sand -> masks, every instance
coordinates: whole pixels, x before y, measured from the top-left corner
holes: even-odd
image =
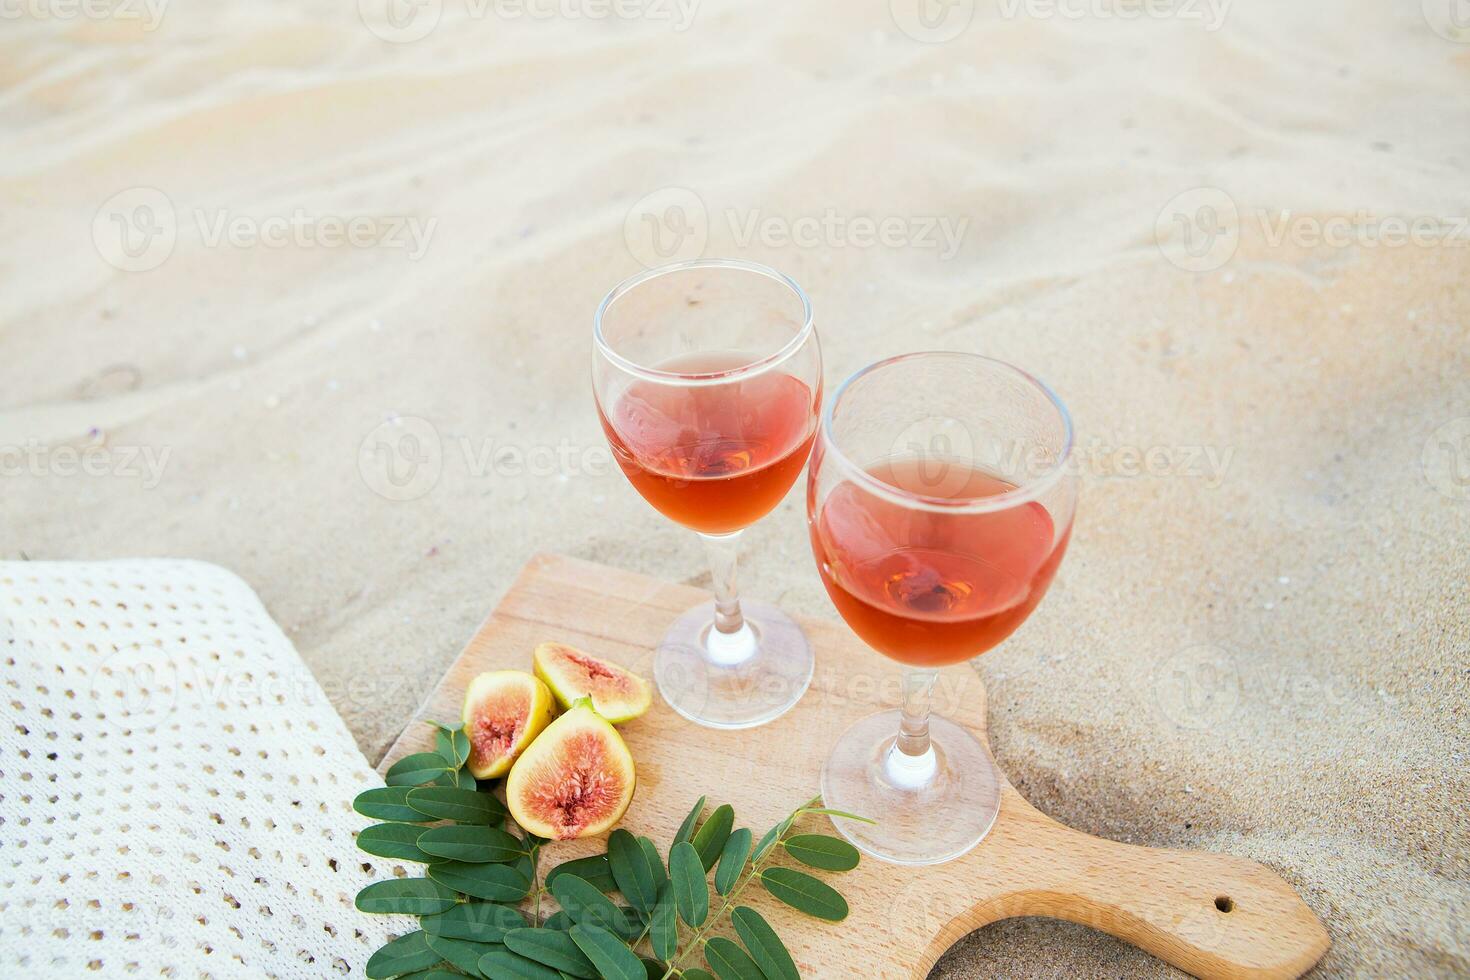
[[[922,347],[975,350],[1014,361],[1052,382],[1076,415],[1084,480],[1073,547],[1046,602],[1012,640],[982,659],[999,762],[1034,804],[1080,829],[1138,843],[1234,851],[1266,862],[1295,884],[1333,934],[1323,977],[1470,974],[1470,740],[1467,736],[1470,543],[1470,45],[1433,3],[1245,3],[1123,19],[1109,6],[994,3],[925,28],[909,4],[729,2],[635,7],[642,18],[507,17],[508,6],[446,4],[434,29],[325,1],[166,5],[155,24],[141,0],[107,18],[37,1],[9,6],[0,40],[0,341],[0,558],[69,559],[162,555],[213,560],[244,575],[292,637],[371,759],[380,754],[526,558],[548,549],[698,584],[706,580],[695,540],[658,518],[611,468],[589,397],[589,318],[605,289],[659,254],[737,255],[776,264],[810,289],[831,384],[878,357]],[[998,925],[967,938],[939,966],[941,977],[1167,976],[1168,967],[1082,928],[1037,920]],[[831,615],[807,553],[799,492],[748,534],[747,591],[803,612]]]

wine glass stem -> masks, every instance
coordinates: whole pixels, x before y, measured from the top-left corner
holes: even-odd
[[[737,568],[740,538],[744,531],[737,531],[724,535],[699,534],[705,545],[712,576],[712,587],[715,597],[715,629],[722,633],[734,633],[740,631],[744,623],[738,596],[737,583]]]
[[[714,625],[706,640],[706,652],[713,663],[722,667],[735,667],[747,661],[756,653],[758,646],[755,635],[745,621],[741,610],[736,583],[739,543],[743,530],[722,535],[699,534],[705,545],[711,569],[714,597]]]
[[[932,706],[932,694],[937,676],[937,670],[906,667],[904,674],[904,695],[900,733],[896,743],[897,749],[908,756],[925,756],[930,750],[929,722]]]

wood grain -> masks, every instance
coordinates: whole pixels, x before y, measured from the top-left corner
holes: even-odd
[[[1108,932],[1200,977],[1295,977],[1312,967],[1330,944],[1321,922],[1281,877],[1256,861],[1225,855],[1132,846],[1078,833],[1041,814],[1006,783],[997,825],[975,851],[947,865],[908,869],[868,859],[837,883],[853,908],[848,921],[834,926],[779,911],[780,930],[804,974],[815,978],[860,972],[882,978],[923,978],[948,947],[970,931],[1000,919],[1034,914],[1069,920]],[[816,792],[823,758],[853,720],[899,702],[899,668],[866,648],[842,624],[804,619],[801,624],[818,653],[812,688],[790,713],[761,728],[730,732],[695,727],[657,700],[649,714],[621,728],[638,764],[639,786],[623,825],[662,843],[669,840],[688,809],[700,795],[735,806],[737,823],[761,832]],[[617,660],[650,677],[653,647],[674,616],[709,596],[701,591],[574,559],[545,554],[531,560],[382,761],[383,770],[405,754],[430,748],[433,736],[420,719],[456,720],[468,680],[485,669],[530,668],[532,650],[540,641],[556,639]],[[974,671],[963,665],[940,672],[935,709],[985,736],[985,690]],[[601,840],[556,844],[557,862],[601,849]],[[741,899],[764,910],[772,901],[752,888]]]

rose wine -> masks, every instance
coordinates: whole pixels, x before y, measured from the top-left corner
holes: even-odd
[[[820,395],[792,375],[770,370],[743,379],[694,385],[636,380],[608,406],[598,405],[603,427],[617,461],[634,488],[655,508],[678,523],[704,533],[721,534],[743,529],[771,511],[788,491],[802,469],[811,447]],[[689,374],[708,374],[737,370],[757,359],[742,353],[726,352],[682,356],[658,365],[659,370]]]
[[[855,481],[839,483],[808,522],[820,575],[841,616],[860,637],[878,651],[901,662],[922,667],[938,667],[960,662],[996,646],[1022,623],[1044,595],[1066,548],[1071,525],[1058,536],[1051,514],[1035,500],[983,513],[946,513],[940,508],[917,508],[880,495]],[[990,473],[956,462],[905,458],[872,467],[868,473],[891,487],[933,498],[975,498],[995,496],[1015,489],[1014,485]]]

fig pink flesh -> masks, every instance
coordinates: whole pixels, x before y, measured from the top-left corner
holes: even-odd
[[[487,767],[507,755],[525,730],[531,706],[531,692],[519,687],[500,691],[476,704],[469,734],[471,745],[471,762],[478,770]]]
[[[612,671],[594,659],[565,650],[560,650],[557,655],[566,662],[587,681],[586,688],[592,690],[614,688],[620,691],[627,691],[630,686],[627,676]]]
[[[604,820],[620,806],[627,784],[622,761],[607,751],[606,737],[596,732],[578,732],[561,744],[553,758],[542,760],[531,777],[524,795],[528,804],[527,809],[555,829],[555,839],[571,839],[591,824]]]

